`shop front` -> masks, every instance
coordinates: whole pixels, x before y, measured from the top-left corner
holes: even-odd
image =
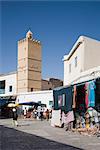
[[[91,128],[95,128],[95,127],[99,129],[100,127],[100,78],[96,78],[98,79],[88,81],[81,83],[69,86],[70,87],[63,87],[58,89],[54,89],[53,96],[54,94],[54,110],[61,110],[61,116],[60,120],[62,120],[62,123],[67,124],[67,128],[69,129],[76,128],[76,129],[83,128],[87,128],[85,129]]]

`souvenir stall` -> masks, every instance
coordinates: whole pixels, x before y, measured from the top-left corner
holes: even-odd
[[[86,112],[85,97],[85,84],[80,84],[78,85],[74,85],[73,88],[73,103],[72,107],[74,112],[74,118],[75,116],[74,125],[73,124],[74,128],[78,128],[80,123],[80,116],[84,116],[85,112]]]
[[[97,132],[100,128],[100,112],[99,114],[100,108],[100,79],[94,79],[96,80],[87,81],[87,82],[74,85],[73,86],[73,107],[75,120],[74,123],[74,128],[80,132],[83,133],[93,134]]]
[[[64,125],[62,124],[67,124],[72,121],[74,120],[74,116],[72,110],[73,95],[72,90],[73,87],[71,86],[69,87],[62,87],[56,88],[53,90],[54,104],[54,111],[53,109],[52,114],[51,125],[53,126],[57,126],[61,127]],[[58,116],[60,117],[57,117]]]
[[[100,78],[97,78],[96,80],[96,84],[95,97],[96,101],[95,102],[95,107],[98,112],[100,112]]]
[[[76,130],[80,132],[88,132],[93,134],[96,132],[100,129],[100,78],[97,79],[88,81],[81,83],[76,84],[68,87],[60,87],[53,90],[54,104],[54,109],[52,112],[52,117],[53,115],[51,122],[52,122],[52,126],[57,126],[61,127],[64,125],[66,126],[66,130],[71,130],[75,131]],[[60,117],[57,117],[58,116]]]

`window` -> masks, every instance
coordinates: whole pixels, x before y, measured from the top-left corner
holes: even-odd
[[[5,82],[7,81],[4,80],[2,81],[0,81],[0,94],[5,94]]]
[[[9,86],[9,92],[12,92],[12,86]]]
[[[77,67],[77,55],[75,58],[75,67]]]
[[[69,64],[69,73],[71,73],[71,64]]]
[[[49,105],[52,106],[53,105],[53,101],[49,101]]]
[[[53,101],[49,101],[49,107],[52,108],[53,106]]]
[[[31,88],[31,93],[33,90],[33,88]]]

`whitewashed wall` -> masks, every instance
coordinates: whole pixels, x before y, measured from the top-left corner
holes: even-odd
[[[0,94],[0,96],[5,96],[16,95],[17,91],[17,74],[15,73],[9,73],[11,74],[1,75],[0,77],[0,81],[5,80],[5,94]],[[10,93],[9,90],[9,86],[12,86],[12,90]]]
[[[71,81],[78,77],[83,70],[84,56],[83,51],[84,53],[84,43],[80,44],[80,45],[77,49],[67,61],[67,56],[68,58],[70,54],[69,52],[69,55],[65,56],[64,57],[64,85],[67,85],[71,83]],[[77,67],[75,67],[75,58],[77,55]],[[69,66],[71,63],[71,72],[69,72]],[[74,49],[76,45],[75,43],[75,46],[73,46],[72,51]],[[83,40],[82,38],[81,41]]]
[[[50,108],[49,101],[52,101],[53,103],[53,91],[52,90],[48,90],[46,91],[38,91],[25,93],[19,94],[17,97],[16,103],[20,103],[31,102],[37,102],[41,101],[41,103],[46,104],[48,109]]]
[[[100,77],[100,66],[96,67],[95,67],[86,71],[82,72],[79,77],[72,81],[71,84],[75,84],[83,82],[90,80],[95,79]]]
[[[89,73],[85,72],[91,69],[94,69],[94,72],[100,65],[100,41],[95,40],[87,37],[81,36],[79,38],[72,48],[69,54],[64,56],[63,62],[64,60],[64,85],[68,85],[72,83],[73,81],[77,80],[82,81],[86,79],[86,76],[85,79],[83,77],[81,77]],[[75,58],[77,55],[77,67],[75,67]],[[71,64],[71,72],[69,72],[69,64]],[[91,79],[92,78],[89,74],[89,76],[87,76],[87,79]],[[81,43],[78,48],[77,46],[79,43],[80,41]],[[80,77],[82,79],[79,79]]]
[[[85,38],[84,36],[85,43],[84,47],[85,45],[84,50],[84,60],[85,58],[84,65],[84,70],[86,70],[91,69],[95,67],[100,66],[100,41],[94,40],[95,39]]]

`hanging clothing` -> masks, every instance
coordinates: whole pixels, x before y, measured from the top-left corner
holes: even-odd
[[[100,78],[98,78],[95,83],[96,84],[95,97],[95,107],[98,112],[100,112]]]
[[[74,121],[74,115],[73,111],[69,111],[66,115],[65,113],[65,122],[64,123],[68,124],[69,123],[73,121]]]
[[[72,108],[76,108],[76,98],[77,92],[76,85],[74,85],[74,89],[73,98],[73,103]]]
[[[89,94],[89,83],[87,81],[85,84],[85,92],[86,90],[85,95],[85,102],[86,108],[88,108],[89,102],[88,98]]]
[[[96,86],[94,81],[90,81],[92,82],[89,82],[89,95],[88,99],[89,97],[89,102],[88,106],[94,107],[95,105],[95,92]]]
[[[85,101],[85,85],[83,84],[84,85],[77,86],[77,96],[76,107],[76,111],[80,113],[83,112],[87,111],[86,110]]]
[[[72,110],[72,99],[73,101],[72,92],[72,87],[68,87],[66,90],[66,99],[65,106],[65,110],[68,112]]]
[[[58,106],[61,107],[62,105],[63,98],[61,94],[59,97],[58,95]]]
[[[54,109],[56,110],[61,109],[62,111],[66,111],[67,112],[72,110],[72,102],[73,98],[72,93],[72,86],[68,87],[66,87],[58,88],[53,90],[54,104]]]

